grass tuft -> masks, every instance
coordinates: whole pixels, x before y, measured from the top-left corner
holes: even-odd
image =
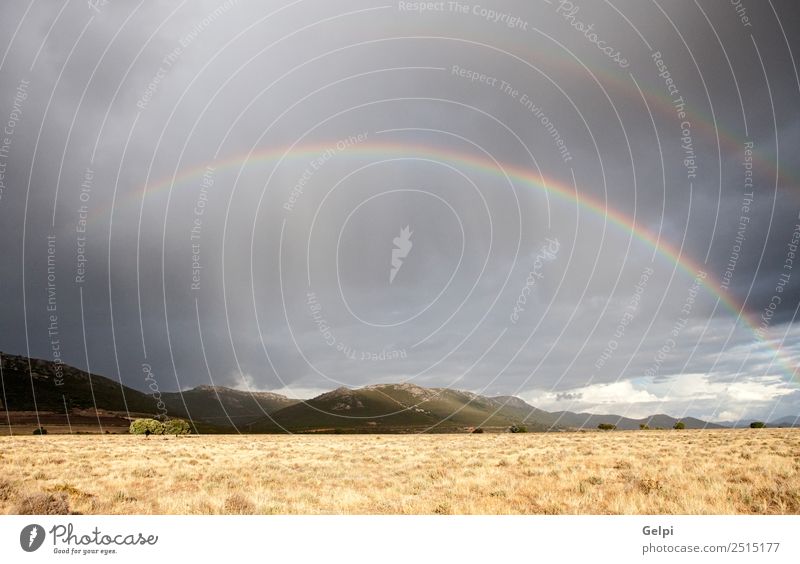
[[[67,495],[63,493],[34,493],[19,496],[14,513],[21,515],[68,515],[71,513]]]

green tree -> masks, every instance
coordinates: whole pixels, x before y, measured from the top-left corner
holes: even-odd
[[[679,421],[675,423],[673,427],[676,430],[681,430],[685,429],[685,423],[681,421]]]
[[[765,428],[766,426],[765,422],[759,421],[754,421],[750,423],[750,428]]]
[[[142,434],[146,435],[153,434],[159,435],[164,434],[164,424],[154,419],[143,418],[134,420],[131,424],[129,430],[130,434]]]
[[[187,421],[180,419],[169,419],[164,425],[164,434],[173,434],[176,436],[186,434],[188,434],[190,430],[190,427]]]
[[[616,430],[616,425],[608,423],[601,423],[598,425],[598,429],[606,431],[612,430]]]
[[[33,435],[45,435],[48,433],[46,429],[42,427],[40,427],[38,428],[33,430]]]
[[[649,425],[643,423],[639,425],[640,430],[648,430],[650,429]]]
[[[508,430],[512,433],[527,433],[527,427],[523,425],[512,425]]]

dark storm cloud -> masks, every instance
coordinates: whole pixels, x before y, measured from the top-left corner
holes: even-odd
[[[0,50],[9,49],[0,72],[0,118],[14,117],[0,200],[2,266],[2,350],[53,359],[55,338],[66,361],[141,387],[141,363],[151,363],[164,390],[213,383],[286,391],[403,380],[499,393],[519,393],[532,401],[602,410],[671,411],[723,417],[797,413],[800,401],[787,382],[798,360],[795,318],[800,281],[791,261],[799,209],[793,149],[800,142],[799,87],[789,51],[798,47],[789,25],[799,10],[790,2],[773,3],[788,35],[788,47],[769,5],[748,5],[749,26],[731,6],[634,2],[614,3],[621,14],[604,4],[505,2],[425,14],[366,2],[209,2],[198,3],[67,5],[62,12],[40,4],[0,6]],[[618,226],[625,216],[688,259],[681,268],[643,237]],[[753,197],[748,196],[746,144],[752,142]],[[561,188],[548,192],[527,182],[540,174]],[[404,255],[395,242],[406,225],[413,232]],[[692,290],[697,269],[704,271],[707,287]],[[620,52],[616,61],[598,43]]]

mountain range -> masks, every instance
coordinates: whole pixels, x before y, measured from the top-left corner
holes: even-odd
[[[372,385],[356,389],[342,387],[307,400],[300,400],[269,392],[251,392],[219,386],[200,386],[181,392],[154,392],[148,394],[123,385],[116,381],[63,364],[2,353],[1,372],[0,421],[8,426],[46,424],[65,432],[72,432],[76,426],[88,432],[97,432],[97,428],[123,433],[131,418],[164,414],[190,420],[196,432],[239,432],[262,433],[299,432],[468,432],[479,427],[488,431],[522,427],[529,431],[556,431],[597,428],[599,424],[610,424],[621,430],[633,430],[645,425],[651,428],[672,428],[679,419],[661,414],[638,419],[620,416],[568,412],[550,412],[539,409],[514,396],[483,396],[471,392],[444,388],[428,388],[409,383]],[[680,418],[687,428],[721,428],[725,426],[688,417]],[[786,417],[768,426],[798,426],[797,418]]]

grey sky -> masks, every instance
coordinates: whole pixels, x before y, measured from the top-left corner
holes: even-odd
[[[800,413],[800,393],[791,377],[800,360],[797,317],[800,271],[786,267],[800,222],[796,155],[800,134],[800,83],[791,54],[798,50],[797,7],[790,1],[744,2],[746,22],[729,2],[545,2],[440,3],[421,13],[406,1],[208,2],[120,3],[4,3],[0,9],[0,100],[2,193],[0,197],[1,309],[0,350],[53,359],[55,340],[65,361],[143,389],[142,362],[151,364],[163,390],[209,383],[279,391],[300,397],[342,385],[405,381],[523,397],[542,408],[642,414],[657,412],[722,419],[778,416]],[[394,280],[389,280],[395,242],[407,225],[411,233]],[[753,198],[745,183],[752,169]]]

